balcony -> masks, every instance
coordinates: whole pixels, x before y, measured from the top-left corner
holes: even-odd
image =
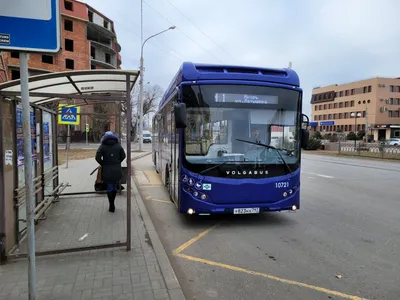
[[[91,57],[91,65],[98,66],[108,69],[116,69],[117,67],[117,53],[111,48],[107,47],[107,46],[97,42],[91,41],[90,53]]]
[[[108,20],[105,19],[101,16],[94,12],[89,10],[88,13],[88,17],[89,21],[87,24],[88,30],[94,31],[101,35],[105,37],[112,38],[116,37],[115,33],[112,30],[112,23]]]

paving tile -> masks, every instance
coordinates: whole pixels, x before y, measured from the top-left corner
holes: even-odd
[[[37,277],[37,300],[51,299],[64,300],[87,300],[92,299],[103,300],[107,299],[118,300],[153,300],[170,299],[168,291],[154,250],[145,243],[145,236],[147,232],[143,225],[139,226],[132,225],[132,248],[130,252],[120,248],[94,250],[48,256],[36,257]],[[126,240],[126,202],[125,193],[121,196],[117,196],[117,211],[113,214],[108,212],[107,201],[104,195],[86,195],[62,197],[59,202],[54,204],[50,209],[46,220],[39,222],[36,232],[36,251],[67,248],[109,243],[122,242]],[[0,267],[0,295],[2,300],[28,300],[28,290],[27,259],[19,259]],[[94,176],[83,175],[96,168],[96,161],[91,160],[71,161],[68,169],[60,168],[61,179],[67,179],[72,186],[64,192],[87,191],[93,191]],[[19,252],[23,254],[26,250],[26,241],[21,243]],[[133,221],[139,216],[135,205],[132,214]]]

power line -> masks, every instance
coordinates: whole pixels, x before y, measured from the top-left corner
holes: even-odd
[[[184,55],[176,51],[167,45],[162,44],[167,47],[170,51],[176,54],[177,55],[172,55],[172,54],[166,51],[159,46],[153,42],[151,42],[149,41],[148,43],[162,51],[180,61],[181,62],[183,62],[184,58],[183,60]],[[131,29],[119,22],[114,20],[113,22],[116,23],[120,24],[122,28],[131,32],[141,39],[141,36],[140,36],[135,32]],[[124,14],[117,10],[113,8],[112,9],[121,16],[128,20],[127,15]],[[130,23],[131,22],[140,28],[140,25],[129,18]]]
[[[214,55],[209,51],[202,46],[189,36],[178,27],[177,26],[178,31],[179,31],[194,43],[204,50],[206,52],[211,56],[215,58],[222,63],[222,62],[219,58]],[[170,21],[162,14],[155,9],[145,1],[143,0],[144,3],[148,6],[154,11],[167,21],[169,23],[172,25],[175,25]]]
[[[168,52],[152,42],[148,41],[147,43],[151,44],[154,47],[168,55],[169,55],[174,58],[180,61],[181,63],[184,60],[177,55],[173,55],[173,54]],[[122,25],[122,26],[121,27],[126,30],[132,33],[138,37],[139,39],[140,37],[140,35],[136,33],[136,32],[129,28],[125,26],[123,26],[122,23],[121,23],[117,21],[113,21]],[[170,48],[171,51],[176,53],[178,54],[177,52]]]
[[[196,28],[205,36],[211,41],[224,52],[228,55],[233,59],[236,60],[234,57],[221,46],[216,42],[207,34],[200,28],[195,24],[180,10],[169,0],[165,0],[173,7],[187,20]]]

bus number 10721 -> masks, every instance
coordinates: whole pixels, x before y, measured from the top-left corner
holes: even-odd
[[[289,182],[276,182],[275,185],[276,183],[276,188],[288,188],[289,186]]]

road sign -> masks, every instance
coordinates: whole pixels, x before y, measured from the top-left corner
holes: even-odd
[[[59,104],[59,110],[58,108],[59,113],[58,118],[58,124],[73,125],[79,125],[80,123],[80,107],[78,106],[63,104]]]
[[[12,50],[30,52],[42,52],[55,53],[59,51],[60,47],[60,15],[59,0],[19,0],[17,1],[1,1],[0,16],[0,49],[7,50]]]

